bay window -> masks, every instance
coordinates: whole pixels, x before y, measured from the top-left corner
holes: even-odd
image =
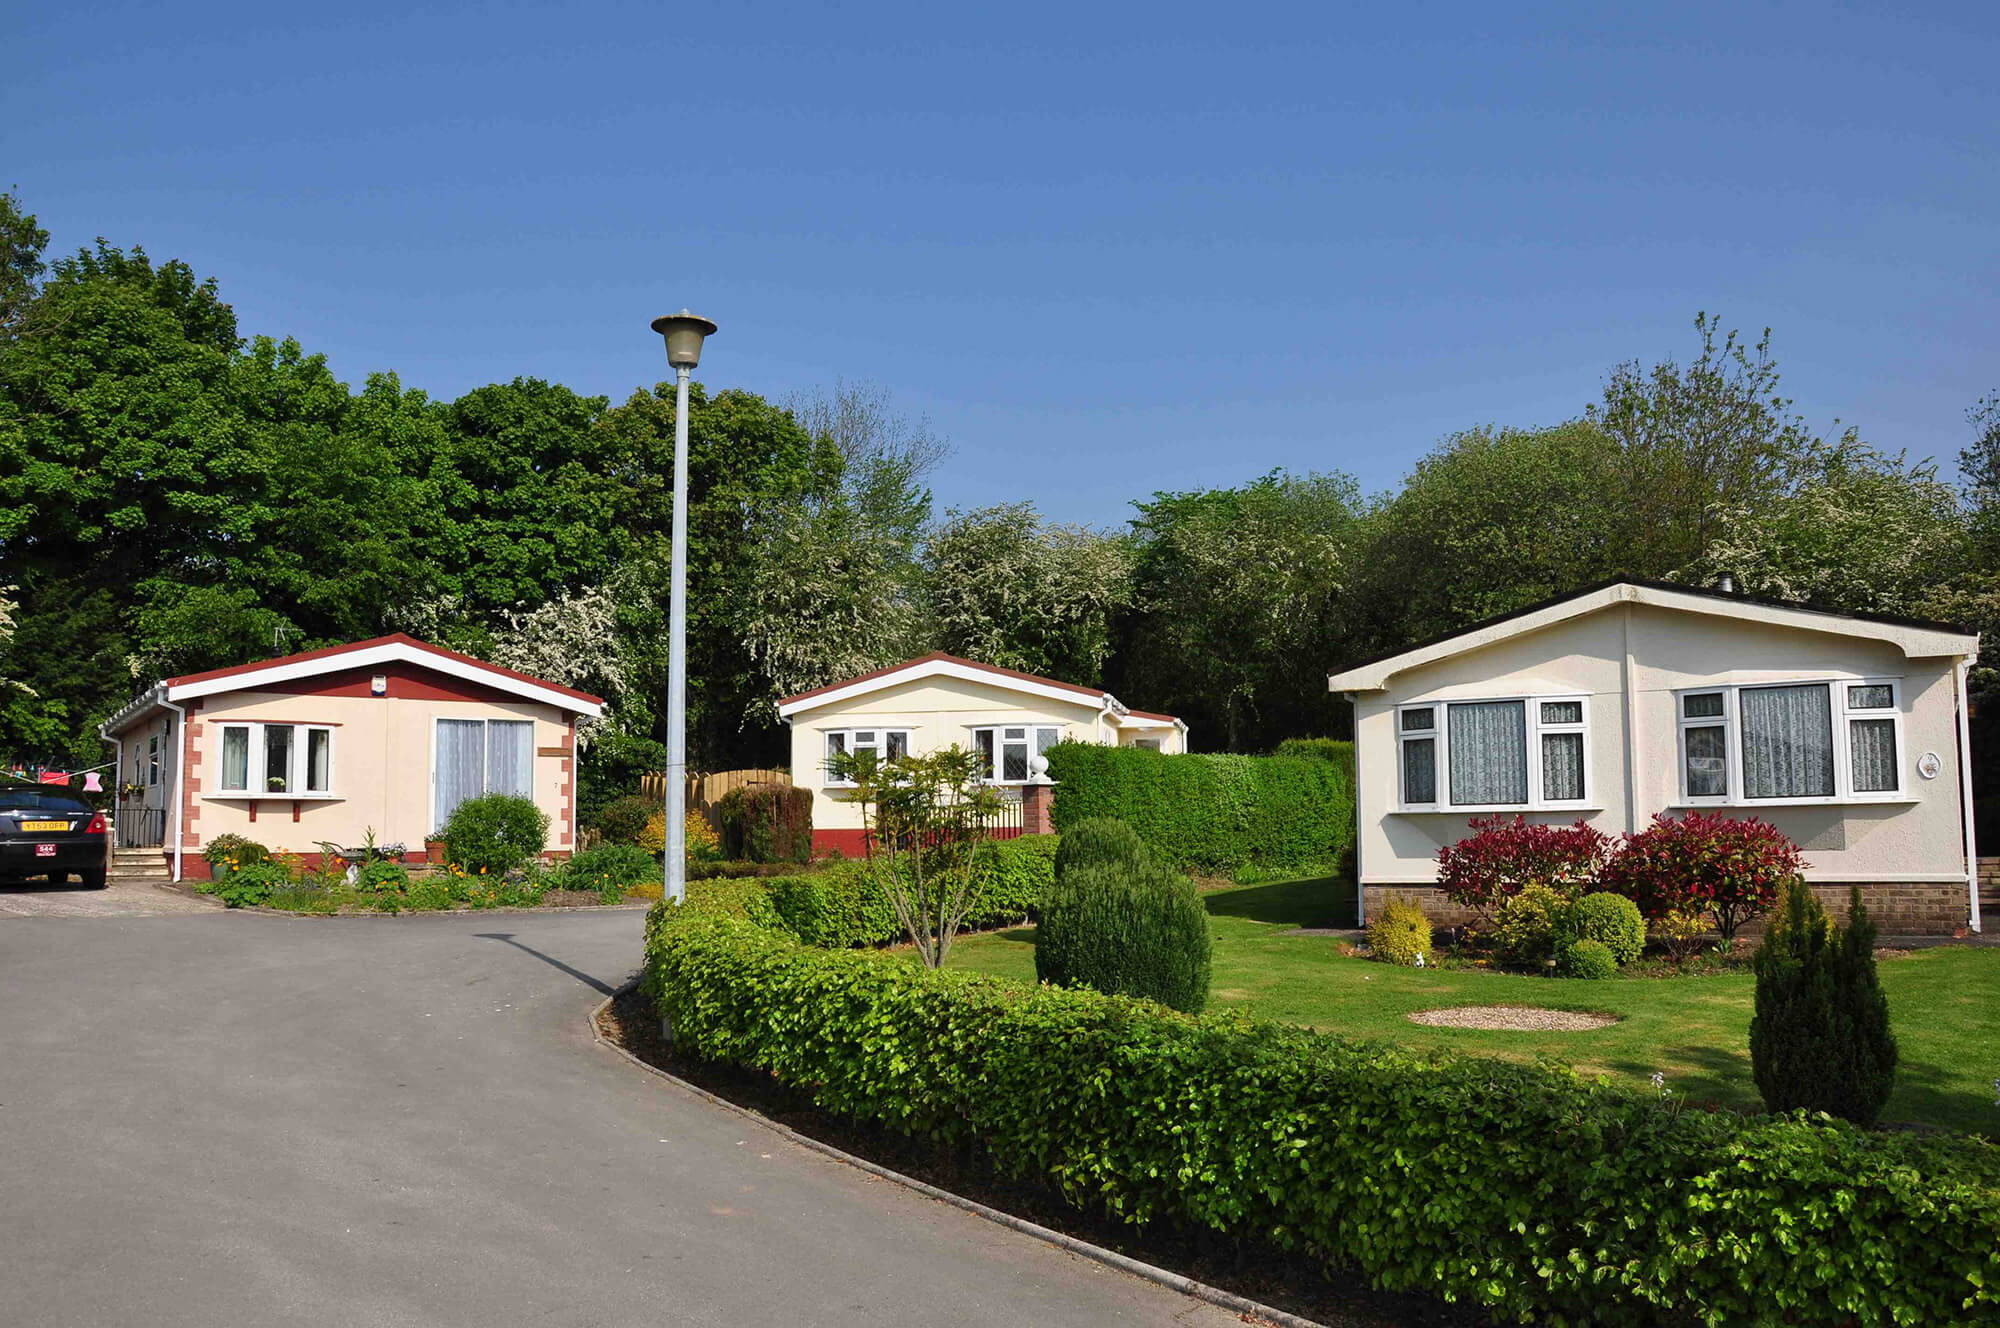
[[[333,732],[331,726],[242,722],[220,724],[220,757],[216,791],[226,794],[296,797],[331,795]]]
[[[1588,799],[1587,697],[1561,696],[1414,703],[1399,707],[1396,714],[1400,806],[1405,810],[1521,810],[1583,807]]]
[[[980,727],[972,730],[974,749],[981,758],[983,779],[992,784],[1015,785],[1029,783],[1031,769],[1030,754],[1041,755],[1062,739],[1062,725],[1029,725]]]
[[[1890,679],[1779,682],[1691,689],[1676,693],[1683,800],[1688,804],[1795,803],[1883,800],[1901,795],[1902,724],[1899,681]]]
[[[909,754],[910,731],[906,729],[839,729],[825,731],[825,758],[829,763],[837,756],[868,751],[876,753],[878,761],[886,762]],[[854,781],[834,777],[828,769],[826,781],[827,787],[851,787]]]

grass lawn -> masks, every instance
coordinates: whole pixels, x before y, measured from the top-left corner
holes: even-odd
[[[1665,979],[1569,980],[1489,972],[1404,969],[1338,954],[1334,937],[1283,934],[1291,928],[1351,922],[1353,886],[1348,880],[1320,879],[1226,888],[1206,896],[1215,946],[1210,1008],[1247,1006],[1261,1016],[1352,1036],[1529,1060],[1546,1057],[1641,1088],[1655,1070],[1693,1101],[1756,1109],[1760,1104],[1750,1070],[1747,1041],[1755,981],[1747,974]],[[1879,968],[1901,1052],[1897,1088],[1884,1118],[2000,1135],[1993,1080],[2000,1075],[2000,950],[1944,947],[1882,962]],[[1607,1012],[1623,1017],[1620,1023],[1595,1031],[1567,1033],[1504,1032],[1426,1027],[1403,1018],[1412,1011],[1468,1004],[1515,1004]],[[949,964],[1034,982],[1033,927],[963,938],[953,946]]]

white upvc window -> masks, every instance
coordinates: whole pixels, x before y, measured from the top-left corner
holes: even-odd
[[[432,753],[432,827],[440,830],[463,801],[485,795],[502,794],[534,799],[534,722],[527,720],[437,717],[434,721]]]
[[[322,725],[252,722],[219,723],[218,793],[251,796],[318,797],[333,794],[333,729]]]
[[[982,777],[988,783],[1000,785],[1022,785],[1030,782],[1032,767],[1029,756],[1043,754],[1063,738],[1064,728],[1060,724],[1030,724],[983,726],[972,729],[974,749],[982,761]]]
[[[879,761],[885,762],[910,754],[910,730],[899,728],[850,728],[829,730],[824,732],[826,787],[853,787],[853,780],[836,778],[827,767],[836,756],[865,751],[875,752]]]
[[[1396,708],[1397,799],[1400,810],[1472,812],[1551,809],[1583,809],[1591,806],[1589,697],[1571,694],[1405,703]]]
[[[1903,800],[1906,796],[1902,772],[1904,748],[1901,679],[1868,677],[1788,680],[1683,689],[1675,692],[1681,801],[1689,806],[1782,805]]]

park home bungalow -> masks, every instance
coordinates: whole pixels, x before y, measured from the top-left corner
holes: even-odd
[[[813,790],[814,851],[859,854],[866,843],[860,808],[844,797],[844,788],[827,776],[826,759],[837,751],[876,750],[886,757],[929,752],[955,745],[980,752],[990,782],[1015,799],[1041,784],[1039,754],[1060,740],[1079,741],[1180,753],[1187,751],[1187,726],[1174,716],[1129,709],[1108,692],[938,653],[787,697],[779,703],[779,714],[793,729],[791,774],[795,785]],[[1024,822],[1029,831],[1049,829],[1029,815]]]
[[[274,850],[314,856],[322,843],[359,848],[371,833],[378,844],[401,844],[413,862],[459,802],[484,793],[505,792],[531,798],[550,816],[549,855],[566,857],[575,845],[576,721],[601,714],[600,698],[403,636],[396,635],[166,680],[142,694],[100,730],[117,749],[117,835],[119,848],[159,847],[176,880],[207,877],[203,847],[222,833],[242,834]]]
[[[1441,923],[1459,917],[1433,887],[1437,849],[1465,836],[1470,816],[1514,812],[1543,823],[1587,822],[1613,836],[1645,827],[1657,815],[1698,809],[1765,819],[1801,845],[1809,880],[1831,906],[1844,906],[1850,884],[1858,884],[1884,932],[1945,933],[1980,923],[1968,761],[1966,675],[1979,650],[1977,636],[1949,626],[1887,617],[1839,614],[1677,586],[1619,580],[1331,675],[1329,686],[1353,701],[1357,762],[1357,873],[1364,916],[1396,897],[1413,898]]]

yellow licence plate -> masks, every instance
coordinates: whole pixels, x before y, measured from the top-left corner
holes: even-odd
[[[24,832],[65,832],[69,830],[70,824],[67,820],[45,821],[24,821],[20,823],[20,830]]]

